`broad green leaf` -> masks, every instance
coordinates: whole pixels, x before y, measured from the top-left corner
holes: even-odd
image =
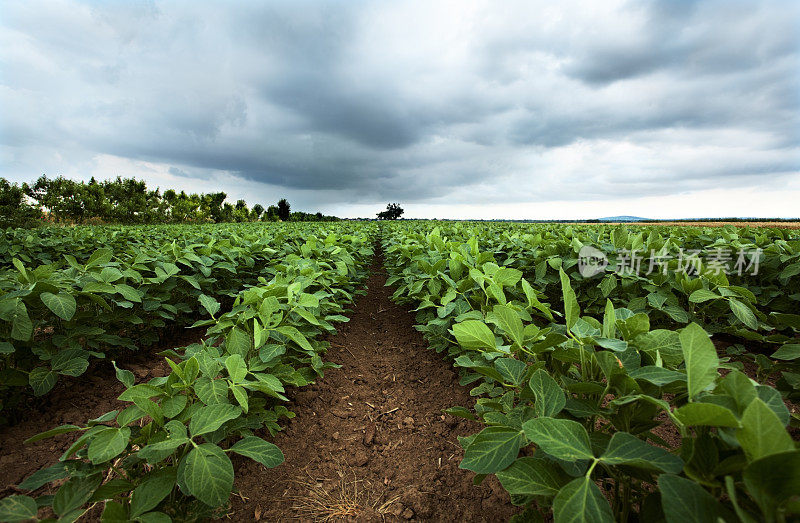
[[[458,467],[482,474],[494,473],[506,468],[517,458],[520,448],[524,441],[522,432],[516,429],[500,426],[492,426],[484,429],[473,438],[470,444],[466,447],[464,458]]]
[[[226,339],[225,348],[229,354],[237,354],[243,357],[246,357],[252,347],[252,343],[251,336],[245,331],[237,327],[235,327],[230,330]]]
[[[563,486],[553,501],[554,523],[614,523],[614,517],[608,502],[596,484],[589,477],[580,477]]]
[[[518,347],[522,347],[524,339],[523,329],[524,330],[522,322],[517,312],[509,307],[502,305],[495,305],[493,309],[493,313],[500,327],[507,333],[509,337]]]
[[[226,422],[236,418],[242,414],[242,410],[240,407],[228,404],[217,404],[204,406],[197,410],[192,417],[190,422],[189,429],[192,437],[208,433],[216,430]]]
[[[223,403],[227,403],[227,397],[228,387],[225,380],[218,379],[214,380],[204,376],[197,379],[194,384],[194,390],[200,400],[207,405],[214,405]]]
[[[737,318],[749,328],[754,330],[758,330],[758,321],[752,310],[746,305],[740,301],[735,299],[730,299],[729,304],[732,311]]]
[[[705,330],[697,324],[693,323],[683,329],[679,335],[684,358],[686,363],[687,387],[690,399],[694,398],[697,394],[705,389],[715,381],[719,360],[714,346]]]
[[[701,289],[694,290],[689,297],[689,301],[692,303],[703,303],[703,302],[716,299],[721,298],[721,296],[713,292],[706,289]]]
[[[28,496],[20,495],[11,495],[0,500],[0,521],[7,522],[26,521],[31,519],[35,519],[38,511],[36,500]]]
[[[743,474],[745,484],[750,494],[766,514],[774,513],[774,510],[800,493],[800,449],[772,454],[754,461],[748,465]]]
[[[687,404],[675,410],[673,415],[679,422],[688,427],[695,426],[728,427],[737,428],[741,426],[735,414],[729,409],[720,405],[709,403],[696,403]]]
[[[662,495],[662,506],[667,523],[701,523],[716,522],[718,517],[723,516],[723,509],[716,499],[696,482],[671,474],[662,474],[658,479],[658,485]]]
[[[662,448],[653,446],[626,432],[617,432],[612,437],[606,449],[600,458],[602,462],[613,465],[628,465],[653,470],[658,470],[675,474],[679,474],[683,468],[683,460]]]
[[[62,516],[80,507],[89,500],[92,495],[102,482],[102,475],[96,474],[89,477],[78,477],[70,479],[60,487],[53,500],[52,507],[55,513]]]
[[[57,374],[46,367],[36,367],[29,373],[29,383],[32,388],[36,396],[42,396],[51,390],[55,384],[57,379]]]
[[[516,460],[507,468],[496,473],[498,479],[506,491],[513,495],[538,495],[550,497],[555,496],[564,483],[564,475],[555,464],[543,460],[530,457],[523,457]]]
[[[771,355],[772,359],[789,360],[794,360],[800,358],[800,344],[794,343],[786,343]]]
[[[94,465],[111,459],[117,456],[124,451],[127,446],[130,436],[130,427],[114,428],[109,427],[96,434],[90,443],[88,449],[88,457]]]
[[[234,354],[227,357],[225,361],[225,366],[231,379],[234,383],[238,383],[244,380],[248,373],[248,369],[243,357],[239,354]]]
[[[167,467],[169,468],[160,469],[147,475],[142,483],[133,490],[130,508],[132,519],[151,510],[157,506],[160,502],[170,494],[176,483],[177,471],[176,467]]]
[[[130,371],[125,369],[121,369],[116,365],[115,361],[111,361],[115,371],[116,378],[128,388],[134,386],[135,382],[135,378],[134,373]]]
[[[496,346],[494,335],[487,325],[484,322],[476,320],[469,320],[453,325],[453,333],[460,345],[465,349],[480,350],[494,350]]]
[[[581,424],[570,420],[547,417],[540,417],[526,421],[523,425],[525,436],[545,452],[555,458],[567,461],[573,461],[594,458],[588,434]]]
[[[9,318],[7,319],[12,322],[11,338],[16,340],[25,341],[30,340],[33,334],[33,324],[29,316],[25,303],[21,299],[16,299]]]
[[[47,468],[39,470],[31,475],[18,485],[20,489],[32,491],[36,490],[46,484],[56,480],[64,478],[68,475],[68,470],[64,463],[58,463]]]
[[[76,310],[76,303],[75,299],[71,294],[64,292],[59,292],[57,295],[49,292],[43,292],[40,296],[43,303],[58,317],[66,321],[71,320],[75,314]]]
[[[209,506],[217,507],[226,503],[230,495],[233,486],[234,472],[232,464],[225,452],[216,445],[209,443],[204,443],[193,449],[182,459],[179,466],[178,477],[186,486],[190,494]]]
[[[737,438],[749,460],[753,461],[773,454],[795,450],[795,446],[790,435],[786,430],[778,417],[762,400],[757,398],[753,400],[743,413],[741,420],[741,428],[737,430]]]
[[[681,381],[686,381],[686,374],[676,371],[660,367],[650,365],[631,370],[628,374],[631,378],[644,380],[658,386],[662,386]]]
[[[565,311],[565,318],[567,330],[570,330],[575,324],[580,316],[580,308],[575,293],[570,284],[569,276],[560,267],[559,269],[560,279]]]
[[[284,462],[284,455],[277,446],[258,437],[254,436],[247,436],[234,444],[230,449],[231,451],[250,458],[261,463],[268,468],[273,468]]]
[[[286,336],[292,340],[304,350],[309,352],[313,352],[314,350],[306,337],[298,330],[294,327],[288,326],[281,326],[276,329],[277,331]]]
[[[535,396],[534,409],[538,417],[552,417],[559,413],[563,409],[566,404],[566,398],[563,390],[549,373],[542,369],[535,371],[529,381],[529,385]]]
[[[207,312],[213,317],[219,312],[220,308],[220,303],[213,298],[204,294],[200,294],[199,299],[200,303]]]
[[[512,358],[499,358],[494,361],[495,368],[502,377],[505,382],[516,386],[520,384],[526,372],[527,367],[525,363],[519,360]]]

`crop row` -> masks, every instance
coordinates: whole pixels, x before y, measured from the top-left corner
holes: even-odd
[[[32,492],[53,481],[63,482],[53,495],[14,495],[0,501],[0,521],[34,520],[41,507],[49,507],[59,520],[73,521],[97,505],[102,506],[102,520],[152,522],[210,517],[224,510],[233,487],[234,471],[229,454],[239,454],[273,468],[284,460],[279,448],[257,435],[265,429],[274,434],[279,429],[279,417],[294,415],[283,406],[285,386],[305,386],[333,365],[321,359],[328,345],[318,337],[334,330],[334,323],[348,320],[342,314],[366,275],[365,265],[372,253],[368,229],[360,229],[351,234],[342,227],[308,230],[304,240],[287,242],[284,254],[265,267],[254,283],[239,290],[230,309],[220,315],[221,303],[202,293],[197,301],[211,318],[194,323],[208,328],[203,342],[165,352],[172,373],[137,384],[131,372],[117,367],[116,375],[127,387],[119,398],[129,406],[105,414],[82,425],[63,425],[31,438],[30,442],[73,431],[81,434],[54,466],[38,471],[18,486]],[[262,246],[273,258],[274,250]]]
[[[449,413],[481,421],[486,428],[460,441],[466,452],[460,466],[476,473],[476,482],[494,473],[515,504],[526,507],[523,516],[552,511],[556,521],[768,521],[784,521],[799,513],[800,453],[787,428],[793,418],[777,389],[755,382],[743,373],[741,363],[720,357],[706,329],[774,344],[787,367],[797,355],[795,324],[775,314],[792,314],[780,291],[798,283],[792,274],[777,282],[764,281],[750,287],[735,285],[707,271],[686,275],[662,274],[651,276],[615,274],[616,249],[637,247],[641,243],[653,249],[718,241],[709,231],[676,229],[629,230],[607,227],[536,227],[406,224],[383,227],[383,246],[395,300],[416,307],[418,325],[432,348],[450,358],[477,399],[474,411],[455,407]],[[604,273],[588,279],[578,272],[578,254],[585,243],[605,251],[611,262]],[[712,300],[691,299],[701,289],[726,301],[727,313],[695,306]],[[784,253],[770,270],[788,274],[796,258]],[[752,241],[769,250],[767,238],[733,238],[734,231],[722,230],[732,243]],[[757,317],[751,326],[730,304],[735,300]],[[797,241],[772,240],[788,251],[796,249]],[[674,306],[673,314],[664,311],[666,305]],[[797,393],[787,386],[785,396]]]
[[[34,241],[25,253],[26,262],[14,257],[11,268],[0,272],[0,335],[4,341],[0,345],[0,409],[12,409],[30,393],[40,396],[50,391],[60,375],[78,376],[85,372],[92,358],[104,358],[109,351],[133,350],[154,344],[166,328],[175,329],[188,325],[199,316],[199,296],[207,296],[229,304],[243,286],[254,284],[267,268],[297,249],[302,237],[296,233],[279,232],[269,236],[228,225],[210,236],[199,230],[183,229],[187,234],[180,238],[162,237],[162,244],[145,235],[137,243],[126,233],[123,243],[99,248],[89,240],[83,248],[75,246],[71,254],[61,253],[60,259],[42,263]]]

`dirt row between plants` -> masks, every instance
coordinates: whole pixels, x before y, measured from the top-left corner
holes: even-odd
[[[478,432],[479,424],[444,414],[442,410],[456,405],[471,407],[475,404],[450,364],[428,347],[420,333],[414,329],[414,314],[390,301],[392,290],[384,286],[387,277],[377,256],[368,283],[368,294],[357,299],[348,323],[341,325],[337,334],[328,340],[333,344],[326,358],[342,365],[341,369],[330,369],[316,384],[294,391],[290,407],[297,415],[274,440],[287,457],[285,463],[271,471],[247,459],[238,462],[236,485],[242,497],[234,498],[231,519],[237,521],[298,519],[311,521],[334,516],[351,516],[357,520],[506,521],[515,511],[508,496],[493,476],[478,486],[473,485],[474,473],[457,468],[463,453],[456,437]]]

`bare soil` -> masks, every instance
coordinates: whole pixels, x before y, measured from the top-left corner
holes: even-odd
[[[391,301],[380,259],[377,255],[367,284],[369,293],[356,301],[350,322],[342,325],[337,334],[328,340],[333,344],[326,358],[342,365],[341,369],[331,369],[315,384],[292,392],[289,408],[297,414],[274,440],[287,457],[285,463],[272,470],[245,459],[237,463],[236,485],[242,497],[234,497],[231,519],[236,521],[317,520],[346,515],[355,520],[503,521],[517,511],[495,477],[489,477],[479,486],[473,485],[474,473],[457,468],[464,453],[456,438],[480,431],[480,424],[445,414],[442,410],[454,406],[472,407],[475,401],[458,382],[458,375],[442,357],[430,349],[414,325],[414,315]]]

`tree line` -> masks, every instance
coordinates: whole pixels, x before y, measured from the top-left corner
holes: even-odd
[[[121,177],[111,180],[97,181],[93,176],[88,182],[71,180],[60,176],[52,179],[43,175],[31,184],[25,183],[17,184],[0,177],[0,227],[29,227],[44,223],[77,224],[102,224],[209,223],[270,221],[333,221],[339,219],[319,213],[293,212],[289,203],[285,198],[266,208],[258,202],[250,208],[243,199],[232,204],[226,201],[226,192],[202,193],[188,193],[184,191],[149,189],[144,181]]]

